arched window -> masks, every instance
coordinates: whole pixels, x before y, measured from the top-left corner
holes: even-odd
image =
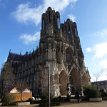
[[[44,31],[44,18],[42,21],[42,28]]]
[[[71,29],[70,24],[68,24],[68,36],[70,36],[72,32]]]
[[[51,20],[51,14],[49,10],[49,24]]]
[[[66,61],[67,63],[71,63],[73,59],[72,60],[72,55],[73,53],[71,48],[67,48],[66,51]]]
[[[70,24],[68,24],[68,30],[71,31],[70,26]]]
[[[76,27],[75,30],[75,36],[78,36],[78,33]]]
[[[57,25],[59,29],[60,27],[60,20],[61,19],[57,18]]]

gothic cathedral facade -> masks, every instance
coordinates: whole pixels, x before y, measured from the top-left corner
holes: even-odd
[[[90,76],[88,70],[85,66],[84,61],[84,57],[81,46],[80,41],[80,39],[78,35],[77,27],[76,23],[68,19],[63,23],[60,23],[60,13],[53,10],[50,6],[46,11],[46,12],[42,14],[42,20],[41,25],[40,38],[39,47],[31,53],[25,52],[27,53],[23,55],[10,52],[9,53],[5,66],[7,65],[8,65],[12,68],[11,71],[14,76],[15,85],[17,81],[20,84],[24,83],[28,84],[29,88],[32,90],[33,96],[39,96],[48,94],[49,76],[50,76],[50,84],[51,96],[55,97],[62,96],[66,96],[68,93],[73,94],[73,90],[78,88],[78,89],[82,87],[83,85],[91,83],[90,82]],[[6,72],[6,70],[4,66],[2,72]],[[50,75],[49,74],[50,71]]]

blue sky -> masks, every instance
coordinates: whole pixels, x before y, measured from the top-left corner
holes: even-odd
[[[39,42],[39,35],[41,24],[41,14],[46,10],[48,6],[50,6],[54,9],[60,11],[61,17],[61,22],[64,22],[67,18],[71,18],[72,20],[77,22],[77,25],[80,38],[82,47],[84,53],[86,66],[88,67],[92,80],[93,81],[97,79],[98,80],[103,80],[107,79],[107,0],[0,0],[0,68],[1,68],[8,55],[10,48],[12,52],[19,53],[24,53],[27,51],[31,51],[36,48]]]

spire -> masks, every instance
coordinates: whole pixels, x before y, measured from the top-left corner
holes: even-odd
[[[11,53],[11,49],[9,49],[9,53]]]
[[[53,8],[49,7],[48,6],[47,11],[52,11],[52,9]]]
[[[50,27],[51,26],[55,28],[53,29],[58,29],[60,24],[60,14],[57,10],[56,13],[54,9],[53,11],[51,7],[48,7],[45,13],[42,14],[42,30],[47,30],[49,26]]]

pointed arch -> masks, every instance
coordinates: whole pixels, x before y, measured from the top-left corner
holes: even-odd
[[[74,86],[75,88],[79,86],[80,86],[80,74],[77,68],[74,67],[74,69],[73,67],[69,74],[69,81],[73,88]]]
[[[68,77],[65,71],[63,69],[59,75],[59,79],[60,87],[60,92],[62,96],[65,95],[67,95],[67,89]]]
[[[66,50],[66,62],[68,63],[72,63],[73,57],[73,52],[71,47],[68,47]]]

